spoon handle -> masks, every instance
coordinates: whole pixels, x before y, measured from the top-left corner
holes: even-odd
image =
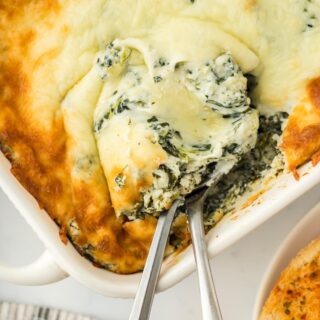
[[[202,213],[203,202],[198,200],[188,206],[188,216],[192,239],[194,253],[197,267],[202,309],[203,320],[223,320],[217,297],[211,272],[205,239],[205,234],[204,230]]]
[[[168,211],[162,212],[159,217],[156,229],[149,252],[145,267],[142,276],[132,309],[129,320],[145,320],[149,319],[151,309],[158,278],[163,260],[164,255],[172,223],[177,209],[180,204],[180,200],[176,200]]]

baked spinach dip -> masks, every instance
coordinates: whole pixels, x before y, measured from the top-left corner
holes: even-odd
[[[220,182],[215,186],[205,204],[204,218],[207,230],[216,224],[221,217],[232,210],[238,198],[253,187],[255,182],[262,179],[271,172],[276,175],[283,167],[278,144],[287,114],[282,112],[265,115],[259,113],[249,96],[254,84],[254,76],[245,74],[230,52],[223,52],[216,56],[202,61],[172,61],[168,57],[160,56],[150,50],[151,54],[146,54],[146,49],[137,42],[132,44],[122,40],[116,40],[106,46],[97,59],[97,69],[101,78],[106,84],[94,115],[94,130],[113,205],[118,217],[132,221],[136,219],[144,219],[146,215],[158,216],[162,211],[168,209],[175,199],[183,197],[191,192],[204,181],[215,170],[221,170],[224,163],[232,163],[232,168]],[[175,246],[179,246],[179,237],[173,234],[171,241]]]

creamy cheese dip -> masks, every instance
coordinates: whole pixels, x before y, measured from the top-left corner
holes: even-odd
[[[315,165],[319,161],[320,119],[319,0],[77,0],[53,1],[1,1],[0,37],[1,41],[0,148],[12,163],[12,171],[60,227],[63,241],[69,238],[78,250],[97,265],[119,273],[133,273],[143,269],[160,210],[167,208],[175,197],[188,193],[212,172],[217,172],[224,162],[236,165],[216,186],[205,205],[204,220],[208,230],[225,214],[242,207],[251,188],[255,196],[259,190],[251,182],[256,181],[263,188],[260,178],[276,174],[285,167],[299,177],[298,167],[311,159]],[[190,242],[186,215],[180,213],[174,221],[167,253],[184,249]],[[285,157],[282,162],[279,146]]]
[[[94,122],[95,133],[102,164],[107,178],[113,205],[118,215],[126,215],[130,220],[145,214],[157,215],[162,211],[169,208],[173,200],[189,193],[213,172],[220,163],[228,162],[237,163],[245,153],[255,146],[259,124],[257,110],[253,108],[247,95],[247,79],[230,53],[223,53],[217,56],[212,55],[198,60],[171,60],[166,56],[161,56],[155,48],[138,39],[116,40],[106,46],[105,50],[97,57],[97,71],[104,82],[106,90],[102,94],[95,111]]]

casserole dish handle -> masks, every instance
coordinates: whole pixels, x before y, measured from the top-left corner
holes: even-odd
[[[43,285],[48,284],[59,281],[69,276],[61,269],[56,264],[47,249],[40,257],[30,264],[25,266],[17,267],[11,267],[0,264],[0,280],[1,280],[21,285]]]
[[[56,282],[63,279],[68,276],[54,261],[50,253],[46,249],[39,258],[38,257],[35,261],[28,265],[17,267],[10,267],[0,263],[0,280],[22,285],[42,285]],[[11,165],[0,151],[0,186],[17,208],[31,225],[32,220],[29,216],[31,211],[36,218],[33,220],[39,221],[47,217],[41,212],[40,212],[38,204],[31,195],[27,193],[25,189],[20,185],[10,171]],[[39,212],[39,216],[35,215]]]

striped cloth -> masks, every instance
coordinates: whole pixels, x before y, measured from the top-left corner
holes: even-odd
[[[5,302],[0,302],[0,320],[96,320],[93,318],[76,314],[56,309],[50,308],[31,305],[11,303]]]

